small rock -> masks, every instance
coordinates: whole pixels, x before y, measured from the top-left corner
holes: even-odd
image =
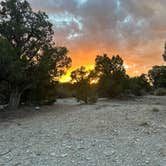
[[[4,109],[3,105],[0,105],[0,110],[3,110]]]
[[[39,152],[37,152],[36,155],[39,156],[42,154]]]
[[[114,152],[116,151],[105,151],[104,154],[107,158],[108,157],[116,153]]]
[[[49,155],[54,156],[57,154],[54,152],[53,152]]]
[[[10,156],[6,156],[6,159],[10,159]]]
[[[27,148],[26,153],[29,153],[31,151],[28,149]]]
[[[94,143],[92,143],[91,146],[93,146],[93,147],[97,145]]]
[[[86,148],[82,146],[78,146],[77,149],[81,150]]]
[[[67,157],[67,154],[61,154],[61,157]]]
[[[73,147],[71,146],[66,146],[66,148],[71,149]]]
[[[87,157],[86,160],[91,160],[91,158],[89,157]]]
[[[134,128],[134,131],[139,131],[139,128]]]
[[[9,105],[0,105],[0,110],[5,110],[5,108],[9,107],[7,106]]]
[[[41,107],[37,106],[36,105],[35,110],[40,110],[40,108]]]
[[[150,164],[149,163],[148,159],[147,161],[145,161],[146,164]]]

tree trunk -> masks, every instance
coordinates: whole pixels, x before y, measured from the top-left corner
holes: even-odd
[[[10,110],[14,110],[18,109],[19,103],[20,105],[21,92],[19,92],[18,88],[14,88],[16,89],[13,89],[10,95],[9,104],[10,105],[8,105]]]

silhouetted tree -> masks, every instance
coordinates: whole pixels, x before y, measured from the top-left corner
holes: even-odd
[[[81,67],[75,70],[71,73],[72,83],[73,81],[76,93],[75,96],[78,101],[83,101],[87,104],[88,103],[93,103],[97,101],[97,97],[94,87],[92,83],[95,78],[95,72],[93,71],[87,71],[85,67],[81,66]]]
[[[50,102],[55,100],[56,92],[56,87],[58,78],[62,75],[65,74],[65,70],[70,67],[71,63],[71,59],[66,56],[67,52],[68,52],[66,48],[64,47],[52,47],[50,48],[46,47],[41,54],[41,57],[36,67],[37,67],[35,71],[34,70],[33,84],[31,94],[33,100],[39,103],[45,100],[45,102]]]
[[[165,48],[163,55],[162,55],[165,62],[166,62],[166,44],[165,42],[165,46],[164,50]]]
[[[9,107],[13,109],[17,108],[20,102],[20,98],[24,91],[30,88],[35,89],[35,87],[42,89],[43,85],[48,86],[53,82],[54,82],[54,78],[60,76],[63,72],[65,68],[70,67],[71,59],[66,56],[67,49],[62,47],[58,48],[54,48],[53,37],[54,33],[52,29],[52,24],[49,22],[48,17],[44,12],[33,12],[29,4],[26,0],[6,0],[0,2],[0,37],[1,35],[0,44],[0,80],[6,81],[10,86],[11,92],[10,94]]]
[[[141,76],[132,77],[129,79],[128,86],[129,86],[128,88],[132,94],[139,96],[145,93],[150,91],[151,87],[149,82],[148,77],[146,74],[142,74]]]
[[[102,56],[97,56],[95,62],[96,62],[95,69],[98,74],[99,78],[99,82],[98,85],[99,89],[98,89],[101,96],[108,97],[114,97],[119,95],[124,92],[124,91],[126,87],[128,77],[127,75],[124,67],[122,58],[118,55],[111,58],[110,58],[105,54]]]
[[[166,88],[166,66],[153,66],[153,67],[148,73],[150,79],[155,89],[156,88]]]
[[[153,67],[151,70],[150,69],[148,73],[150,81],[151,81],[155,89],[156,88],[166,88],[166,66],[162,65],[164,66],[156,66],[158,65],[154,66]],[[166,44],[165,42],[165,47],[164,52],[162,56],[163,56],[164,61],[166,61]]]

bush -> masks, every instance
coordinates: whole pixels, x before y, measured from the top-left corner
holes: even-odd
[[[75,92],[76,90],[75,96],[78,102],[82,101],[87,104],[89,104],[96,103],[98,98],[96,93],[92,86],[87,84],[80,84],[78,85],[79,84],[75,85]]]
[[[166,96],[166,89],[164,88],[159,88],[154,91],[154,95],[159,96]]]
[[[73,84],[69,83],[59,83],[57,86],[56,94],[57,98],[66,98],[73,97],[75,94],[75,90]]]
[[[140,75],[142,76],[133,77],[129,79],[128,84],[128,88],[132,94],[137,95],[135,96],[140,96],[145,94],[150,91],[151,87],[147,77],[145,74]]]
[[[98,95],[93,91],[92,90],[88,97],[88,102],[89,104],[93,104],[97,102],[98,98]]]
[[[125,67],[124,67],[122,58],[118,55],[111,58],[107,55],[105,54],[102,56],[97,56],[95,62],[96,63],[95,66],[96,72],[98,73],[99,77],[98,89],[100,97],[106,97],[110,98],[117,97],[124,93],[124,92],[126,89],[126,84],[128,79],[128,75],[126,73]]]
[[[101,77],[100,81],[99,79],[98,89],[100,97],[106,97],[110,98],[117,97],[121,95],[125,92],[126,87],[126,83],[127,79],[125,77],[121,77],[117,79],[116,79],[112,77]]]
[[[150,79],[153,85],[153,86],[155,89],[160,88],[166,88],[166,66],[154,66],[148,73]]]
[[[152,112],[158,112],[161,111],[157,108],[154,108],[153,107]]]
[[[71,73],[71,76],[73,84],[73,88],[75,92],[75,96],[78,102],[82,101],[87,104],[89,103],[93,103],[97,101],[97,97],[95,87],[92,83],[95,77],[95,73],[92,69],[92,71],[87,71],[85,67],[83,66],[81,66],[81,67],[75,70]]]
[[[71,66],[71,59],[67,56],[68,50],[64,47],[55,47],[53,40],[54,33],[53,26],[45,12],[38,11],[40,12],[33,11],[28,1],[24,0],[5,0],[0,3],[0,57],[0,81],[7,81],[10,86],[10,96],[8,102],[9,107],[12,111],[18,108],[23,95],[26,90],[34,91],[34,95],[36,95],[36,99],[40,101],[44,99],[48,100],[53,97],[52,91],[52,87],[54,83],[58,78],[64,74],[66,70]]]

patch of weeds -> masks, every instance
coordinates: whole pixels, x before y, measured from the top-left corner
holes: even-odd
[[[153,107],[152,112],[158,112],[161,111],[157,108],[154,108]]]

